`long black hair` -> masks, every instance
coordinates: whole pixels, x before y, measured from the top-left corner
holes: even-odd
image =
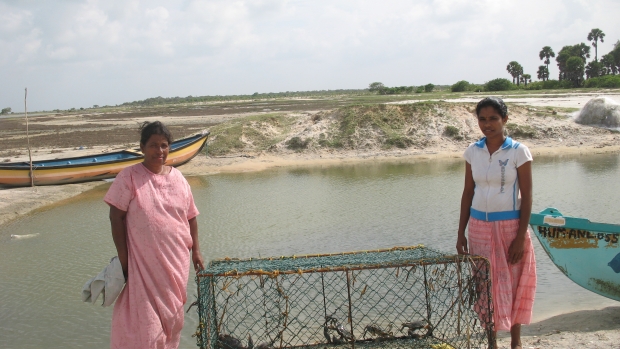
[[[491,107],[497,111],[503,119],[507,117],[507,106],[501,98],[491,96],[493,97],[487,97],[478,102],[476,109],[476,115],[479,116],[480,110],[486,107]]]
[[[140,135],[141,133],[140,143],[145,146],[152,135],[160,135],[164,136],[167,140],[169,144],[172,143],[173,139],[172,135],[168,129],[164,124],[159,121],[150,122],[146,121],[140,125]]]

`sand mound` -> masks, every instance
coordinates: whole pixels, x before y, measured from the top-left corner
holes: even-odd
[[[620,128],[620,104],[610,98],[604,97],[598,97],[590,100],[576,116],[575,121],[578,123],[586,125],[592,125],[613,128]]]

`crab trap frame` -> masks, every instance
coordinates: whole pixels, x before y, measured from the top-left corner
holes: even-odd
[[[198,346],[205,349],[242,349],[319,348],[339,347],[348,348],[494,348],[495,344],[489,263],[484,257],[447,255],[420,245],[411,247],[396,247],[391,249],[343,253],[239,260],[228,258],[211,262],[208,268],[197,274],[199,324],[196,334]]]

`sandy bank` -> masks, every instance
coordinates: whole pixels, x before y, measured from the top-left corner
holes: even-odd
[[[313,166],[337,166],[345,164],[365,163],[378,161],[387,162],[413,162],[437,160],[451,160],[462,159],[464,149],[457,151],[442,151],[438,150],[410,151],[405,150],[370,152],[365,153],[359,152],[351,152],[273,155],[267,153],[234,155],[222,157],[198,157],[179,169],[187,176],[206,175],[221,173],[231,173],[260,171],[272,168],[284,167]],[[620,151],[620,145],[609,145],[605,146],[597,145],[565,146],[529,146],[533,156],[548,156],[615,153]]]
[[[573,312],[552,317],[522,328],[522,339],[523,349],[533,348],[538,349],[601,348],[610,349],[620,349],[620,306],[594,310],[586,310]],[[498,338],[498,349],[510,348],[510,338],[508,333],[499,333]]]

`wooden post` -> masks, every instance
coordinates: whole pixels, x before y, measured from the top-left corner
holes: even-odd
[[[27,88],[25,88],[25,97],[24,101],[25,107],[25,113],[27,133],[27,140],[29,159],[30,169],[29,173],[31,182],[31,187],[34,187],[34,179],[32,161],[31,150],[29,140],[29,126],[27,112]]]

